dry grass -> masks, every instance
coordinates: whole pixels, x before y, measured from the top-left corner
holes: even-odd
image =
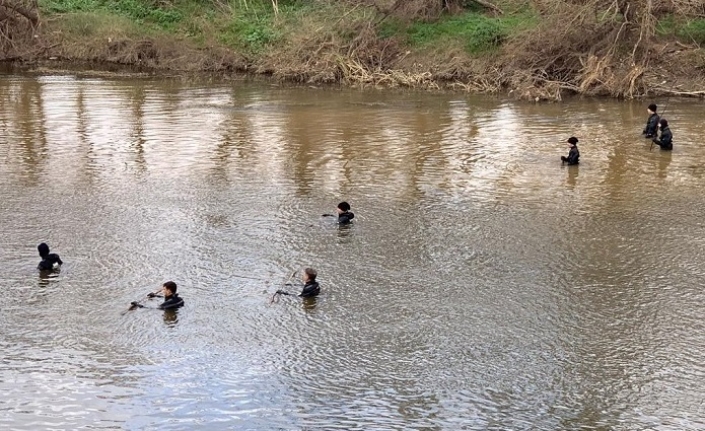
[[[64,59],[97,62],[104,62],[171,70],[200,71],[217,72],[242,70],[246,68],[246,63],[241,57],[226,49],[215,47],[196,48],[187,42],[168,35],[151,33],[127,18],[100,13],[76,13],[63,16],[59,19],[45,22],[44,37],[57,42],[48,52],[48,56]]]
[[[493,93],[507,91],[519,98],[534,100],[561,100],[566,94],[607,95],[625,98],[640,97],[656,91],[698,93],[697,85],[705,80],[705,59],[699,47],[666,45],[655,35],[657,20],[665,14],[679,14],[688,18],[705,16],[705,2],[697,0],[501,0],[486,2],[490,13],[518,10],[530,4],[538,23],[503,41],[491,54],[469,53],[460,37],[413,48],[403,35],[380,36],[380,24],[391,19],[433,21],[442,13],[451,13],[461,7],[462,1],[400,0],[314,0],[298,12],[285,9],[282,2],[267,2],[268,17],[258,10],[255,23],[237,14],[245,7],[251,12],[254,2],[211,0],[216,15],[192,16],[187,24],[198,29],[199,39],[137,23],[134,19],[105,11],[69,13],[43,21],[39,28],[20,14],[4,20],[0,5],[0,42],[5,58],[31,59],[53,57],[62,59],[137,65],[155,69],[218,72],[247,71],[270,75],[278,79],[306,83],[342,83],[353,85],[434,88],[445,86],[464,91]],[[223,34],[224,30],[242,31],[231,26],[237,16],[261,42],[254,50],[241,49],[242,33]],[[691,86],[685,89],[661,85],[665,81],[672,82],[675,77],[687,77]],[[272,42],[258,32],[258,24],[282,37]]]

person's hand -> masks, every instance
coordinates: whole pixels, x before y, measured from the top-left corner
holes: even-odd
[[[151,292],[147,294],[148,299],[149,298],[153,298],[157,296],[155,293]]]
[[[658,144],[658,140],[657,138],[653,138],[652,141],[654,143]]]

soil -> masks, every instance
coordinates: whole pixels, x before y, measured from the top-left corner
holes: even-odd
[[[379,38],[372,27],[360,29],[356,38],[348,46],[312,39],[294,48],[290,47],[255,57],[244,55],[220,46],[197,47],[189,42],[169,35],[135,40],[128,38],[86,38],[82,40],[67,40],[58,21],[48,21],[36,26],[16,21],[11,29],[6,21],[1,31],[4,36],[0,61],[58,70],[71,65],[87,65],[105,70],[111,65],[130,66],[141,72],[166,74],[215,73],[223,75],[252,74],[271,77],[278,80],[312,85],[336,83],[356,85],[421,88],[492,93],[504,92],[521,99],[540,101],[558,101],[570,94],[630,98],[669,95],[705,97],[705,51],[695,44],[688,45],[678,41],[650,37],[648,43],[620,31],[590,22],[583,23],[583,29],[558,31],[548,27],[509,41],[495,55],[473,58],[464,52],[443,50],[416,52],[406,50],[392,40]],[[585,30],[595,39],[586,41]]]

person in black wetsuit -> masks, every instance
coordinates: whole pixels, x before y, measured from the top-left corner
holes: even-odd
[[[351,208],[348,202],[342,201],[344,202],[339,203],[337,207],[338,219],[339,224],[343,225],[351,223],[354,217],[354,213],[350,211]]]
[[[176,283],[172,281],[168,281],[162,285],[162,291],[163,296],[156,293],[148,293],[147,298],[163,297],[165,301],[156,308],[166,310],[172,310],[184,306],[184,301],[177,293],[177,287]],[[134,307],[145,308],[145,306],[136,301],[130,304]]]
[[[570,137],[567,141],[570,147],[569,151],[568,156],[561,156],[562,163],[566,163],[569,165],[579,165],[579,159],[580,155],[579,151],[577,147],[578,139],[575,137]]]
[[[42,243],[37,246],[39,254],[42,259],[38,265],[38,269],[41,271],[49,271],[54,270],[59,268],[63,263],[58,254],[50,253],[50,248],[46,243]]]
[[[661,132],[660,137],[656,137],[651,141],[656,144],[663,150],[669,151],[673,149],[673,145],[672,140],[673,136],[666,119],[661,119],[659,123]]]
[[[317,274],[317,270],[310,268],[305,268],[304,271],[302,280],[304,284],[301,293],[297,296],[304,298],[309,298],[314,297],[319,295],[320,291],[320,285],[316,280]],[[288,295],[293,295],[283,290],[278,290],[275,294]]]
[[[338,224],[343,225],[350,224],[355,216],[350,210],[351,208],[349,203],[343,201],[338,204],[337,209]],[[335,215],[331,214],[323,214],[324,217],[335,217]]]
[[[656,113],[657,109],[657,105],[651,103],[648,107],[647,111],[649,114],[646,125],[642,133],[647,138],[653,138],[657,136],[657,129],[658,131],[660,116]]]

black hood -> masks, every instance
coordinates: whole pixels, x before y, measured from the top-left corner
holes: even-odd
[[[45,258],[49,255],[50,251],[49,246],[45,243],[40,243],[37,248],[39,253],[40,257]]]

